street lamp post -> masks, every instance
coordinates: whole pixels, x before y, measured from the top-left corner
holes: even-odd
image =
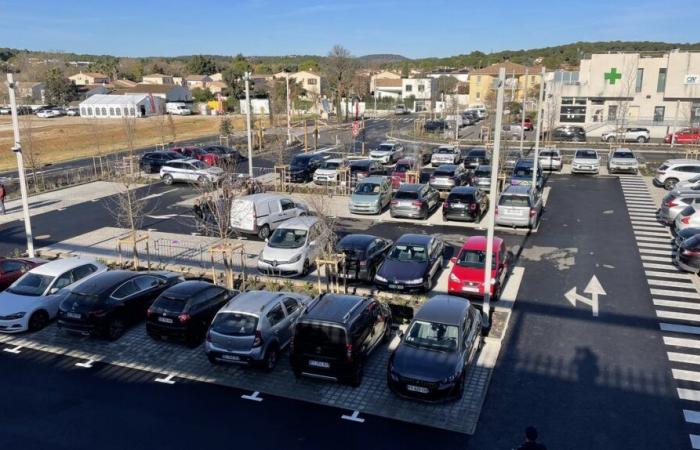
[[[14,134],[14,143],[12,150],[16,155],[19,179],[25,230],[27,245],[27,255],[32,258],[35,257],[32,228],[28,204],[28,197],[23,159],[20,140],[19,125],[15,92],[15,85],[12,73],[7,73],[7,83],[11,109],[13,130]]]
[[[525,71],[525,79],[523,96],[523,100],[521,106],[521,119],[520,154],[522,155],[524,143],[524,131],[525,115],[525,111],[527,96],[527,88],[528,68]]]
[[[542,67],[541,74],[540,90],[538,99],[536,125],[536,132],[534,154],[532,181],[532,185],[536,188],[538,164],[540,139],[542,122],[542,104],[544,100],[545,67]]]
[[[247,111],[246,112],[247,138],[248,150],[248,163],[249,175],[252,179],[253,175],[253,168],[252,145],[251,122],[251,107],[249,87],[250,77],[250,72],[245,72],[244,75]]]
[[[291,136],[291,132],[290,103],[289,80],[289,72],[285,72],[286,84],[286,99],[287,121],[287,145],[291,145],[292,140]]]
[[[490,326],[490,302],[492,282],[491,273],[495,220],[495,212],[497,193],[499,168],[498,167],[501,139],[503,109],[505,80],[505,68],[500,68],[499,75],[497,97],[497,105],[495,121],[494,140],[493,152],[491,156],[491,174],[489,198],[491,204],[487,213],[487,239],[485,260],[484,283],[483,318],[484,327],[488,329]]]

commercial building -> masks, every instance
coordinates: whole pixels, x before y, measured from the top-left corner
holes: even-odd
[[[165,101],[161,98],[146,94],[130,95],[102,95],[98,94],[90,97],[80,103],[80,116],[84,118],[117,119],[128,117],[145,117],[155,115],[163,114]]]
[[[553,72],[547,84],[547,109],[545,114],[551,125],[575,124],[584,126],[589,136],[599,136],[603,133],[621,127],[644,127],[650,130],[652,139],[663,137],[674,128],[697,126],[700,121],[700,52],[673,51],[665,53],[623,53],[593,54],[581,60],[578,70]]]

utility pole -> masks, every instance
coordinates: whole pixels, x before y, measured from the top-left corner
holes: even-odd
[[[545,68],[543,65],[541,72],[541,76],[540,89],[537,107],[536,128],[535,127],[536,132],[534,154],[532,185],[536,188],[538,165],[540,137],[542,124],[542,106],[544,99]]]
[[[498,166],[501,140],[502,122],[504,97],[505,79],[506,73],[505,68],[500,68],[497,95],[497,104],[495,123],[493,152],[491,156],[491,174],[489,198],[490,202],[490,206],[487,214],[488,218],[487,223],[487,239],[484,278],[483,323],[485,328],[490,328],[490,290],[492,286],[491,271],[495,221],[495,210],[497,203],[498,176],[499,170]]]
[[[289,80],[289,72],[285,72],[286,86],[286,98],[287,120],[287,145],[291,145],[292,140],[291,137],[291,130],[290,103]]]
[[[524,133],[525,109],[527,97],[528,73],[528,69],[525,69],[525,80],[524,87],[523,98],[521,106],[521,120],[520,153],[522,156],[524,141]]]
[[[245,89],[246,97],[247,112],[246,116],[247,130],[248,158],[248,163],[249,175],[252,179],[253,175],[253,167],[252,146],[251,123],[251,106],[249,88],[250,76],[250,72],[244,72]]]
[[[26,237],[27,245],[27,253],[30,258],[36,257],[35,256],[31,223],[28,204],[28,198],[25,175],[24,165],[20,139],[19,125],[16,100],[14,86],[13,73],[7,73],[7,83],[9,96],[11,107],[12,121],[14,136],[14,143],[12,150],[16,155],[19,178],[20,187]]]

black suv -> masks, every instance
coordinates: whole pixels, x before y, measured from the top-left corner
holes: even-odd
[[[586,136],[585,129],[580,126],[574,126],[569,125],[557,127],[553,131],[553,140],[557,141],[586,142]]]
[[[463,154],[463,163],[466,169],[475,169],[481,165],[486,165],[490,164],[488,155],[485,149],[474,148],[466,150],[466,154]]]
[[[311,181],[316,170],[318,169],[322,162],[328,159],[328,155],[322,154],[301,154],[294,156],[290,164],[289,177],[291,182],[298,182],[302,183]]]
[[[148,152],[143,155],[139,163],[139,168],[146,173],[158,173],[162,167],[164,165],[170,161],[185,158],[182,154],[172,151],[158,151],[156,152]]]
[[[318,378],[338,380],[356,387],[361,384],[365,363],[370,353],[384,341],[390,339],[391,319],[391,311],[386,304],[370,297],[336,294],[323,294],[312,301],[294,326],[293,335],[290,346],[290,360],[295,377],[305,375]]]

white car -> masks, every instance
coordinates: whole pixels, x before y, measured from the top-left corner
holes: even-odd
[[[461,164],[461,152],[456,146],[452,145],[442,145],[435,149],[432,154],[430,162],[433,167],[437,167],[444,164]]]
[[[376,149],[370,151],[370,159],[385,164],[392,164],[404,157],[404,149],[402,145],[397,143],[385,142],[379,145]]]
[[[327,233],[323,230],[322,225],[318,218],[310,216],[303,216],[283,222],[272,234],[258,257],[257,268],[262,273],[277,276],[304,276],[309,274],[316,259],[321,253],[328,242]]]
[[[201,184],[208,183],[217,183],[223,178],[224,172],[222,168],[214,166],[210,166],[203,162],[195,159],[178,159],[169,161],[163,165],[160,171],[160,178],[166,185],[170,185],[176,182],[197,183]]]
[[[56,260],[37,267],[26,273],[0,294],[0,332],[15,333],[26,331],[37,331],[47,325],[50,320],[56,317],[62,296],[62,289],[73,286],[79,282],[104,271],[108,268],[92,259],[79,257]]]
[[[274,193],[259,193],[236,198],[231,204],[230,226],[233,231],[239,234],[257,235],[261,239],[267,239],[272,231],[289,219],[308,214],[308,208],[305,204],[294,201],[290,196]]]
[[[329,159],[321,163],[314,173],[313,180],[315,184],[321,184],[336,183],[338,179],[338,169],[347,165],[346,160],[334,158],[335,159]]]
[[[635,155],[631,150],[624,148],[618,148],[618,149],[611,151],[608,157],[608,172],[611,174],[621,172],[636,174],[638,172],[639,164]]]
[[[700,188],[700,175],[697,175],[687,180],[678,182],[673,189],[679,191],[691,189],[696,188]]]
[[[79,108],[75,107],[70,107],[66,109],[66,115],[69,116],[80,116],[80,113]]]
[[[700,211],[696,210],[693,206],[688,206],[680,212],[676,217],[674,223],[674,227],[676,232],[682,231],[687,228],[695,228],[700,227]]]
[[[601,141],[612,142],[620,141],[629,142],[634,142],[645,143],[650,141],[650,131],[645,128],[627,128],[625,129],[619,129],[603,133],[601,136]]]
[[[63,115],[62,111],[58,109],[46,109],[40,111],[36,113],[36,116],[40,118],[51,118],[58,117]]]
[[[539,166],[543,169],[541,170],[559,171],[562,169],[562,156],[560,150],[556,149],[544,149],[539,151],[538,158]]]
[[[700,161],[689,159],[674,159],[666,161],[657,169],[656,174],[652,181],[655,186],[659,187],[663,187],[667,190],[672,190],[678,182],[690,180],[700,173]]]
[[[598,174],[600,167],[600,158],[598,154],[595,150],[587,149],[576,150],[572,163],[571,173],[574,174],[581,173]]]

